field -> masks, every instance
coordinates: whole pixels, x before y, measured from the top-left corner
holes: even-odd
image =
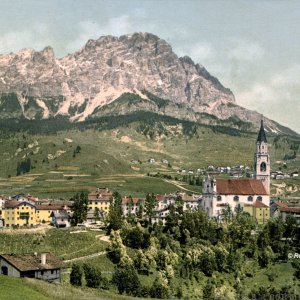
[[[217,132],[208,127],[197,126],[196,133],[185,135],[180,124],[173,126],[164,125],[164,133],[150,137],[140,132],[133,124],[118,129],[104,130],[73,130],[58,132],[54,134],[36,135],[25,133],[17,133],[0,136],[0,151],[3,157],[0,163],[0,192],[6,194],[15,194],[21,192],[29,193],[39,197],[62,198],[68,198],[83,190],[91,190],[102,185],[118,191],[123,195],[142,196],[149,192],[159,193],[172,192],[182,188],[201,193],[201,188],[186,185],[181,182],[168,182],[164,179],[163,175],[175,177],[180,169],[192,170],[203,169],[210,165],[228,166],[241,165],[252,167],[256,138],[256,134],[242,133],[238,136]],[[300,161],[298,156],[284,162],[283,158],[292,153],[290,142],[283,138],[275,140],[271,136],[269,143],[271,156],[272,170],[293,171],[299,169]],[[16,176],[19,166],[30,159],[30,165],[29,172]],[[283,191],[299,197],[300,192],[295,189]],[[291,185],[299,186],[299,180],[290,180]],[[155,178],[146,175],[150,173],[162,175]],[[155,163],[149,164],[149,158],[155,159]],[[161,163],[162,159],[166,159],[169,164]],[[276,194],[276,186],[271,190]]]

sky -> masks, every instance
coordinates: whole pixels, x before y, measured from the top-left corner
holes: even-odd
[[[178,56],[188,55],[196,62],[202,65],[225,86],[231,89],[235,96],[237,104],[255,110],[276,121],[300,133],[300,0],[282,0],[86,0],[0,0],[0,54],[15,52],[29,47],[39,51],[50,45],[58,58],[80,49],[90,39],[96,39],[104,35],[113,35],[117,36],[139,32],[150,32],[166,40]]]

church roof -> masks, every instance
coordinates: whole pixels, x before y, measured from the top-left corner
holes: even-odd
[[[257,142],[263,142],[267,143],[266,135],[265,132],[263,124],[263,120],[261,120],[261,125],[259,133],[257,138]]]
[[[267,193],[263,184],[260,180],[254,179],[216,179],[217,194],[230,195],[267,195]]]

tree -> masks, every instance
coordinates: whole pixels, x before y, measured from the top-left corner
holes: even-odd
[[[116,267],[112,278],[112,282],[117,288],[119,293],[121,294],[125,293],[129,295],[135,296],[139,295],[140,288],[141,286],[139,278],[137,272],[132,265],[126,265],[128,266],[120,267]]]
[[[215,295],[215,287],[210,280],[205,286],[203,290],[203,300],[209,300],[214,299]]]
[[[134,213],[133,215],[132,211],[134,207],[134,204],[132,196],[130,195],[128,198],[128,205],[127,209],[128,207],[127,212],[128,210],[127,216],[127,220],[129,223],[133,223],[134,221]]]
[[[84,264],[83,267],[85,276],[86,284],[87,287],[95,288],[99,288],[101,284],[102,279],[100,270],[96,269],[95,267],[88,264]]]
[[[82,279],[83,271],[80,265],[78,264],[74,264],[73,263],[72,268],[70,275],[70,283],[75,286],[81,286],[82,284]]]
[[[122,239],[120,235],[120,231],[116,231],[112,230],[111,233],[111,242],[109,246],[108,256],[113,263],[118,264],[121,266],[128,264],[133,264],[132,260],[131,259],[128,255],[126,249],[126,248],[123,244]]]
[[[265,248],[260,252],[258,259],[259,264],[262,268],[266,267],[272,262],[274,258],[274,254],[272,248],[269,246]]]
[[[73,213],[72,221],[73,225],[77,225],[79,223],[85,222],[87,218],[88,204],[88,197],[86,193],[82,192],[81,193],[80,195],[77,194],[74,196]]]
[[[28,158],[27,159],[21,162],[18,162],[17,167],[17,171],[16,175],[18,176],[22,174],[26,173],[30,171],[32,167],[31,160],[32,159]]]
[[[165,278],[161,272],[158,272],[158,274],[150,290],[150,294],[152,298],[168,299],[170,296],[170,292],[168,284],[168,280]]]
[[[95,221],[99,221],[100,219],[101,214],[99,209],[100,208],[96,207],[94,213]]]
[[[108,223],[107,230],[109,234],[111,231],[112,230],[118,230],[122,228],[123,222],[122,203],[122,199],[121,195],[117,192],[114,192],[112,197],[109,209],[108,217],[107,218]]]
[[[144,207],[145,205],[145,213],[148,218],[149,222],[149,224],[152,224],[152,219],[155,215],[155,208],[157,207],[157,203],[156,198],[153,193],[150,196],[149,192],[146,196],[145,202]]]

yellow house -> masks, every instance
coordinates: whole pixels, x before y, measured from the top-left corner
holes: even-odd
[[[260,201],[257,201],[252,204],[244,204],[244,207],[243,211],[246,212],[247,212],[256,219],[258,224],[263,224],[267,222],[269,220],[270,216],[270,210],[268,206]]]
[[[88,206],[89,210],[95,210],[97,207],[101,212],[105,213],[108,213],[109,208],[113,195],[113,194],[109,189],[105,188],[97,188],[96,190],[88,194]]]
[[[37,225],[36,216],[36,207],[32,204],[27,202],[13,201],[7,201],[4,206],[2,216],[4,220],[4,223],[6,227],[15,226],[32,226]]]
[[[52,204],[48,204],[46,205],[36,205],[36,219],[37,223],[50,223],[52,219],[51,214],[53,212],[58,212],[62,210],[71,211],[70,207],[66,206],[67,205]]]
[[[48,224],[52,221],[51,214],[53,212],[58,212],[62,210],[66,211],[70,213],[71,208],[65,205],[50,204],[44,205],[35,205],[26,201],[10,201],[5,201],[4,208],[2,214],[2,218],[4,221],[4,226],[8,227],[13,226],[20,226],[18,227],[27,226],[32,226],[37,225],[43,223],[48,223]]]

